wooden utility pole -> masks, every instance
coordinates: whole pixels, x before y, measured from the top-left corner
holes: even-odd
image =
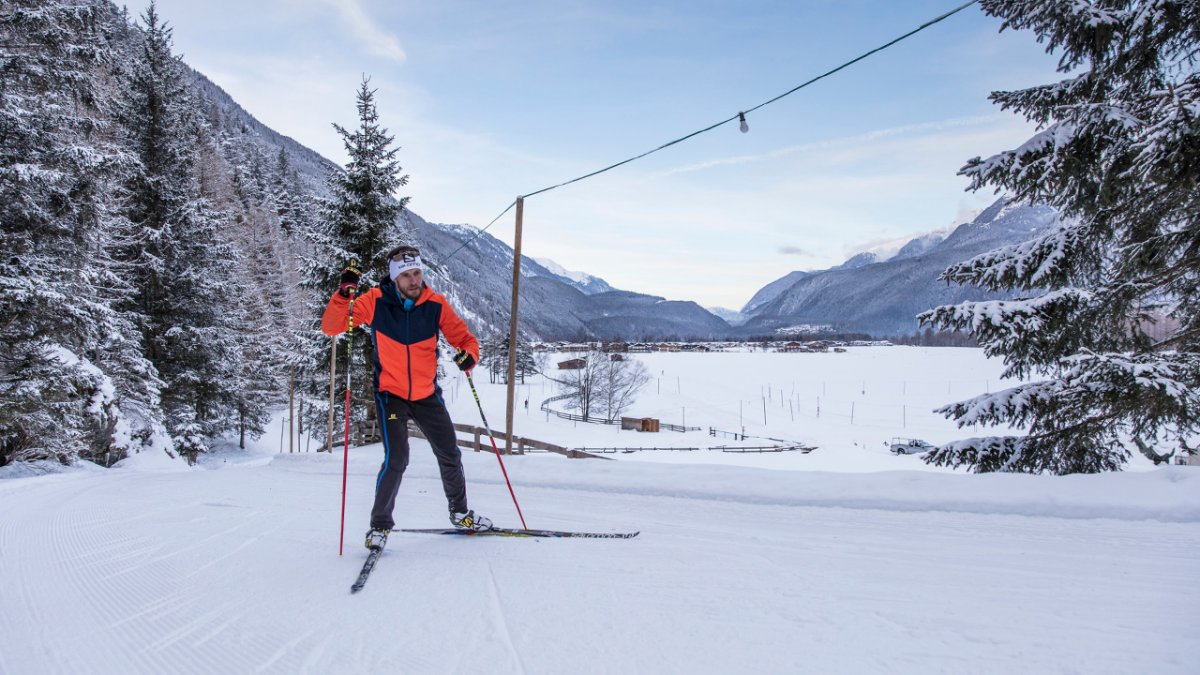
[[[332,454],[333,442],[334,410],[335,386],[336,366],[337,336],[332,337],[330,372],[330,385],[328,413],[328,435],[326,451]]]
[[[289,370],[289,450],[289,454],[294,452],[294,435],[295,407],[294,403],[295,399],[294,395],[295,391],[295,367],[293,363]]]
[[[512,454],[513,420],[515,396],[515,381],[519,293],[521,250],[524,196],[518,196],[516,200],[515,232],[514,247],[513,274],[508,353],[506,418],[505,439],[505,454]]]

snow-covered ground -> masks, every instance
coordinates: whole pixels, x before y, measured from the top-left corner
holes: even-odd
[[[725,445],[772,446],[771,437],[818,447],[814,453],[725,453],[718,451],[647,451],[620,455],[622,460],[663,462],[731,464],[761,468],[855,472],[903,470],[944,471],[926,465],[918,456],[893,456],[887,445],[895,437],[919,438],[935,444],[987,433],[985,428],[963,430],[932,410],[947,404],[1018,384],[1000,379],[1004,364],[985,357],[980,349],[897,347],[850,347],[846,353],[657,353],[629,355],[645,363],[654,377],[625,416],[659,418],[663,423],[702,428],[690,433],[621,431],[619,427],[570,422],[538,411],[540,402],[559,393],[555,383],[539,376],[517,387],[514,434],[567,447],[627,448],[646,447],[708,448]],[[444,385],[446,398],[456,422],[482,426],[477,406],[464,379],[457,376]],[[506,393],[503,385],[490,385],[482,372],[475,381],[489,422],[494,429],[503,430]],[[740,443],[725,435],[709,436],[709,428],[746,434],[752,438]],[[1128,466],[1129,471],[1152,468],[1152,464],[1137,454]],[[549,359],[551,374],[555,363],[573,355],[552,354]],[[564,410],[563,401],[551,402],[554,409]]]
[[[900,434],[883,419],[815,416],[786,428],[767,409],[769,434],[818,444],[813,454],[734,456],[711,452],[619,454],[616,461],[576,460],[545,454],[507,457],[505,464],[530,527],[604,531],[641,530],[635,540],[524,540],[395,535],[363,593],[348,593],[365,553],[361,545],[381,447],[354,448],[350,454],[345,556],[338,556],[342,456],[279,452],[278,428],[248,451],[222,449],[190,469],[159,456],[139,455],[114,468],[0,480],[0,673],[830,673],[1193,673],[1200,648],[1200,595],[1194,575],[1200,555],[1200,468],[1154,468],[1097,476],[976,475],[927,469],[916,458],[889,456],[881,440]],[[654,355],[648,361],[678,378],[689,424],[724,428],[717,415],[755,392],[763,372],[787,393],[792,381],[775,360],[813,355],[744,354],[722,366],[716,355]],[[910,414],[908,434],[939,442],[952,436],[916,397],[940,378],[941,349],[924,358],[925,378],[905,369],[920,351],[894,348],[810,359],[804,386],[814,390],[823,359],[841,358],[844,373],[870,355],[866,397],[889,381],[927,415]],[[432,452],[416,439],[396,510],[401,527],[441,526],[446,518]],[[471,505],[505,526],[519,524],[494,455],[465,452]],[[657,436],[567,422],[520,410],[517,433],[590,447]],[[988,379],[988,364],[973,350],[962,350],[952,394],[968,396],[967,379]],[[501,387],[480,386],[493,425],[503,424]],[[474,401],[461,391],[452,404],[458,421],[474,423]],[[662,393],[644,398],[635,414],[670,404],[664,380]],[[837,406],[832,377],[824,386],[830,409]]]

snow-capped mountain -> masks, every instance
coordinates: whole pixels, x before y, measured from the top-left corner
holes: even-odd
[[[616,290],[601,278],[582,272],[570,271],[548,258],[532,258],[536,262],[548,271],[566,281],[586,294],[594,294]]]
[[[855,255],[848,259],[842,264],[830,269],[855,269],[880,262],[880,255],[874,252],[866,251]]]
[[[758,310],[776,298],[788,289],[797,281],[813,273],[805,271],[794,271],[768,284],[755,293],[739,313],[744,317],[751,316]]]
[[[704,308],[709,312],[718,317],[724,320],[732,326],[737,326],[744,322],[746,318],[741,312],[722,307],[712,306]]]
[[[660,297],[612,289],[602,280],[585,273],[566,278],[560,265],[551,268],[537,260],[522,255],[522,277],[519,308],[521,329],[529,337],[546,340],[609,340],[698,339],[722,337],[730,326],[692,301],[668,301]],[[507,244],[471,226],[431,223],[410,211],[405,217],[431,266],[430,284],[448,295],[480,335],[492,331],[507,331],[511,301],[510,289],[513,251]],[[580,285],[588,286],[593,292],[585,291]]]
[[[938,231],[925,234],[911,240],[900,249],[892,259],[901,259],[918,257],[930,251],[946,239],[946,233]]]
[[[1000,296],[976,287],[953,285],[938,281],[938,277],[948,266],[1000,246],[1028,240],[1057,223],[1057,214],[1047,207],[1014,205],[1001,198],[969,223],[964,223],[943,239],[938,232],[913,239],[893,257],[884,261],[873,260],[875,253],[859,253],[841,266],[817,272],[794,272],[764,287],[742,311],[750,317],[736,332],[747,334],[763,334],[787,326],[825,324],[840,332],[862,332],[878,336],[909,335],[919,331],[916,315],[935,306]]]

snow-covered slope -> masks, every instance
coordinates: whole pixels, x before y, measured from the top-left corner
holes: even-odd
[[[669,409],[684,404],[689,425],[728,427],[737,422],[742,402],[773,389],[769,425],[746,422],[749,433],[818,440],[814,453],[726,454],[716,451],[617,453],[615,461],[532,454],[504,458],[505,466],[530,527],[598,531],[641,530],[632,540],[519,540],[395,534],[363,592],[348,593],[366,552],[361,547],[382,450],[378,444],[350,450],[344,555],[338,556],[343,456],[287,451],[279,419],[251,450],[219,449],[194,468],[145,452],[111,469],[0,479],[0,674],[173,673],[841,673],[1192,673],[1200,637],[1192,630],[1200,589],[1189,581],[1200,558],[1200,467],[1169,467],[1090,476],[977,475],[928,469],[915,456],[892,457],[876,440],[897,433],[932,436],[930,399],[966,394],[999,369],[975,351],[859,347],[845,354],[640,354],[658,376],[633,411],[669,420]],[[702,432],[647,434],[561,420],[536,411],[544,383],[534,380],[518,390],[534,409],[517,413],[517,433],[588,447],[727,444]],[[437,465],[426,442],[416,439],[395,511],[401,528],[447,525]],[[465,452],[470,505],[504,526],[519,524],[495,456]],[[476,423],[475,401],[457,374],[442,385],[456,422]],[[822,412],[792,419],[776,393],[811,403],[822,394]],[[502,419],[503,388],[477,382],[489,418]],[[850,399],[858,403],[857,418],[840,410]]]
[[[1190,673],[1199,641],[1189,627],[1200,598],[1191,578],[1200,548],[1197,472],[1184,469],[1066,479],[905,473],[858,476],[564,459],[556,456],[509,457],[506,465],[530,526],[605,531],[639,529],[634,540],[512,540],[395,534],[362,594],[348,592],[364,556],[361,541],[381,450],[365,446],[350,456],[345,555],[338,557],[340,457],[316,454],[217,455],[196,470],[156,472],[152,466],[0,482],[0,630],[5,636],[0,672],[9,673],[634,673],[951,673],[974,672]],[[424,441],[413,441],[413,460],[396,506],[401,526],[446,525],[436,466]],[[470,452],[465,458],[473,506],[507,526],[517,520],[494,458]]]

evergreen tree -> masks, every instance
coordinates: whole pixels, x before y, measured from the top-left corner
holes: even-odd
[[[493,384],[504,381],[507,372],[508,350],[508,339],[507,335],[498,331],[493,331],[481,340],[480,349],[480,366],[489,374],[489,382]]]
[[[223,237],[221,215],[200,195],[195,177],[198,148],[212,143],[199,116],[184,78],[185,67],[171,51],[171,28],[160,21],[152,2],[143,15],[144,28],[140,52],[133,64],[122,119],[140,164],[128,182],[127,214],[139,230],[123,251],[124,259],[139,271],[139,293],[133,305],[139,314],[148,356],[165,382],[161,404],[176,448],[190,458],[206,450],[210,439],[235,426],[241,360],[230,331],[240,328],[230,322],[229,290],[233,285],[232,269],[239,257]]]
[[[1059,82],[1018,91],[993,93],[992,101],[1037,123],[1041,130],[1019,148],[984,159],[972,159],[962,170],[976,190],[988,184],[1005,190],[1023,202],[1050,204],[1063,214],[1058,230],[1026,243],[997,250],[945,270],[944,280],[1022,292],[1020,299],[941,307],[922,315],[921,321],[944,327],[969,329],[988,354],[1005,358],[1006,376],[1039,379],[1005,391],[949,405],[941,411],[964,425],[1008,422],[1026,430],[1024,435],[975,438],[949,444],[928,455],[928,462],[977,470],[1066,473],[1117,470],[1127,461],[1131,446],[1158,460],[1194,448],[1200,424],[1200,74],[1200,4],[1192,0],[1102,0],[1070,3],[1057,0],[981,0],[984,11],[1003,20],[1003,28],[1030,29],[1048,50],[1060,53],[1059,70],[1070,76]]]
[[[0,5],[0,251],[0,407],[0,465],[16,460],[53,459],[67,464],[80,457],[110,464],[159,434],[161,419],[157,412],[158,380],[152,366],[142,357],[139,336],[128,314],[115,308],[130,286],[110,253],[129,224],[116,209],[114,178],[131,165],[130,159],[111,140],[103,88],[116,62],[112,41],[121,24],[111,4],[99,2],[35,2],[16,0]]]
[[[488,372],[491,383],[508,383],[509,339],[507,332],[494,331],[490,333],[480,342],[480,366]],[[516,376],[518,382],[524,383],[526,377],[539,373],[540,369],[534,355],[532,345],[529,339],[518,333],[516,361]]]
[[[313,378],[306,381],[306,425],[318,435],[328,429],[328,380],[320,375],[329,372],[330,340],[320,332],[320,319],[330,296],[337,287],[342,268],[351,260],[357,260],[366,286],[387,275],[386,253],[395,245],[412,241],[411,234],[399,226],[398,219],[410,198],[396,198],[395,193],[408,182],[396,158],[400,147],[393,147],[394,138],[380,124],[374,98],[375,90],[369,88],[369,80],[365,77],[357,93],[358,126],[353,132],[333,124],[342,139],[349,158],[344,170],[331,172],[326,181],[331,197],[321,204],[319,217],[304,233],[308,250],[302,256],[302,286],[306,291],[309,322],[296,337],[296,349],[303,357],[298,366]],[[355,346],[345,347],[344,336],[337,339],[337,366],[339,384],[350,354],[354,351],[352,381],[355,387],[352,411],[358,420],[374,413],[373,349],[368,330],[357,326],[354,332]]]

